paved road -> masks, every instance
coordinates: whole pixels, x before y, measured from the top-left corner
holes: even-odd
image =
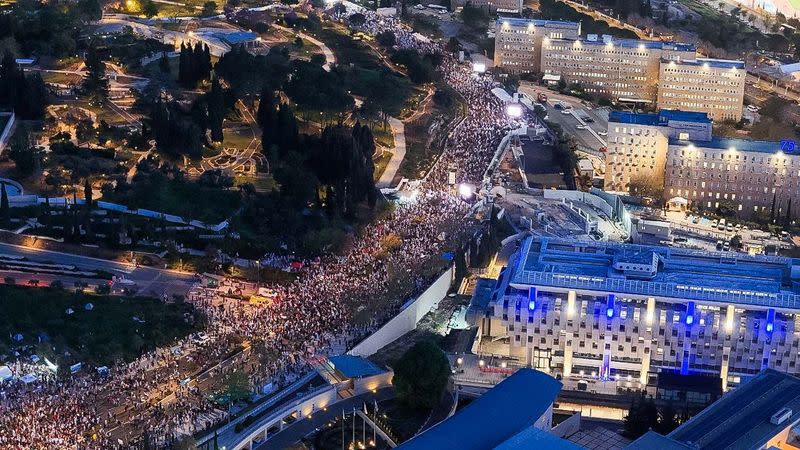
[[[579,99],[557,93],[540,86],[525,84],[521,84],[519,90],[532,98],[536,98],[536,92],[544,91],[548,97],[547,112],[549,121],[560,124],[566,134],[574,137],[580,149],[594,156],[603,157],[603,153],[599,152],[599,148],[606,145],[604,138],[597,133],[602,132],[607,132],[607,114],[603,114],[602,108],[590,109],[583,105]],[[576,128],[582,123],[572,114],[566,115],[553,107],[556,102],[562,102],[570,105],[576,114],[591,117],[594,122],[586,123],[587,129],[580,129]],[[588,128],[595,132],[593,134]]]
[[[0,254],[16,257],[25,257],[32,261],[71,265],[88,270],[101,270],[110,272],[118,276],[123,276],[137,285],[139,295],[185,294],[191,286],[193,281],[193,274],[150,267],[136,267],[131,264],[41,249],[37,249],[4,243],[0,243]],[[54,277],[37,275],[37,279],[42,280],[42,284]]]
[[[394,145],[393,154],[382,174],[376,186],[380,188],[390,187],[395,176],[406,154],[406,143],[404,131],[404,123],[398,119],[393,117],[389,117],[388,121],[392,129],[394,137]]]

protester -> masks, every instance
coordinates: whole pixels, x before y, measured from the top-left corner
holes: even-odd
[[[466,116],[450,133],[442,155],[421,185],[414,201],[402,204],[388,217],[368,225],[345,254],[305,262],[292,284],[268,286],[276,295],[266,305],[248,305],[225,297],[241,291],[243,287],[230,280],[215,289],[196,287],[188,299],[207,314],[209,324],[205,343],[188,338],[146,354],[130,364],[117,364],[106,379],[95,374],[77,375],[61,380],[49,375],[30,385],[18,382],[0,387],[0,449],[28,450],[33,449],[126,449],[146,438],[159,447],[220,422],[228,412],[210,402],[192,376],[200,369],[210,370],[211,379],[221,379],[234,370],[246,370],[254,387],[270,382],[279,387],[291,383],[310,369],[310,363],[321,355],[341,352],[394,315],[407,297],[418,294],[432,279],[424,277],[424,268],[440,259],[443,252],[454,249],[474,228],[467,216],[468,205],[452,193],[447,174],[455,169],[457,182],[480,183],[500,139],[511,126],[503,112],[502,103],[489,92],[496,84],[478,75],[443,51],[439,44],[418,37],[396,19],[380,18],[368,11],[364,29],[372,35],[387,30],[395,33],[397,47],[442,54],[441,75],[469,107]],[[216,367],[227,355],[238,336],[279,356],[268,360],[242,356],[223,370]],[[293,258],[271,254],[263,260],[264,266],[285,267]],[[383,252],[382,245],[390,235],[399,238],[399,247]],[[363,309],[377,312],[365,323],[354,317]],[[393,305],[374,304],[401,290]]]

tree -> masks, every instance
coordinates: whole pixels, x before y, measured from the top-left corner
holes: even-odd
[[[487,10],[483,8],[474,6],[469,2],[467,2],[460,13],[460,17],[465,25],[475,31],[483,31],[489,23],[490,17]]]
[[[633,400],[627,414],[624,418],[624,435],[631,439],[635,439],[643,435],[648,431],[657,427],[658,423],[658,411],[653,399],[642,394],[641,398]]]
[[[171,71],[169,60],[167,56],[166,52],[162,52],[162,54],[160,58],[159,59],[158,67],[162,73],[169,74]]]
[[[770,223],[773,224],[775,223],[776,205],[776,195],[774,192],[771,204],[770,213]]]
[[[83,21],[87,22],[100,20],[102,17],[102,7],[99,0],[80,0],[77,4],[77,9]]]
[[[86,143],[94,140],[98,135],[97,131],[92,120],[88,118],[81,119],[76,125],[75,136],[79,143]]]
[[[85,63],[87,72],[82,84],[81,89],[88,98],[89,102],[93,104],[102,104],[108,97],[109,82],[106,78],[105,68],[105,64],[100,58],[99,54],[91,46],[86,55]]]
[[[208,119],[211,136],[212,141],[218,142],[222,142],[224,138],[223,133],[223,124],[225,113],[225,104],[223,91],[218,79],[216,78],[212,81],[211,90],[206,94],[208,109]]]
[[[12,140],[9,153],[9,157],[15,164],[17,170],[21,176],[26,177],[32,174],[39,169],[40,163],[40,154],[39,150],[29,144],[28,131],[25,126],[19,126]]]
[[[417,343],[404,353],[395,365],[393,383],[396,389],[398,399],[410,406],[416,408],[432,408],[439,402],[447,387],[450,375],[450,367],[448,359],[442,350],[433,341],[425,340]]]
[[[265,155],[271,144],[276,144],[278,133],[278,100],[275,92],[266,87],[261,92],[259,104],[256,114],[256,120],[262,132],[262,148]]]
[[[142,4],[142,14],[149,19],[158,15],[159,9],[158,5],[152,0],[145,0]]]
[[[6,187],[6,181],[0,182],[0,188],[3,190],[0,194],[0,216],[4,217],[4,218],[8,217],[10,208],[9,205],[8,195]]]
[[[740,249],[742,244],[742,239],[741,235],[737,234],[730,239],[730,246],[735,249]]]
[[[396,37],[394,33],[388,29],[377,34],[376,39],[379,44],[385,48],[389,48],[393,47],[396,43]]]
[[[366,21],[366,18],[364,14],[360,13],[353,13],[355,14],[351,14],[348,18],[348,23],[349,21],[350,25],[356,28],[360,27],[364,25]]]
[[[446,50],[451,53],[455,53],[459,51],[461,49],[461,45],[457,37],[453,36],[454,37],[450,37],[445,47]]]
[[[206,1],[203,5],[202,11],[201,12],[200,17],[208,17],[216,15],[217,11],[217,4],[213,1]]]

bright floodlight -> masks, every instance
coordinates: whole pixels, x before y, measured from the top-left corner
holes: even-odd
[[[508,116],[514,118],[518,118],[522,116],[522,109],[521,105],[517,104],[509,104],[506,108],[506,112]]]
[[[485,73],[486,71],[486,64],[477,62],[473,64],[473,71],[474,71],[478,73]]]
[[[459,195],[463,198],[466,199],[472,197],[473,193],[473,189],[470,185],[464,184],[460,184],[458,188]]]

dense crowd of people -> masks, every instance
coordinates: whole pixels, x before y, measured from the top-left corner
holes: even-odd
[[[294,283],[269,287],[275,294],[267,304],[253,305],[227,300],[204,288],[196,288],[188,299],[208,317],[209,325],[203,340],[189,338],[146,354],[133,363],[114,367],[106,378],[95,373],[58,380],[52,377],[34,384],[4,385],[0,391],[0,449],[125,449],[144,438],[161,447],[184,434],[197,432],[227,414],[205,397],[197,377],[186,382],[189,375],[205,368],[209,379],[222,379],[234,370],[246,370],[254,386],[271,382],[278,386],[289,384],[309,368],[309,362],[321,354],[340,352],[384,323],[405,301],[425,288],[443,265],[442,252],[456,250],[465,237],[474,232],[474,225],[466,216],[470,206],[455,195],[448,181],[450,171],[455,170],[457,181],[479,184],[503,134],[511,127],[500,103],[489,91],[495,85],[445,53],[440,74],[468,106],[466,116],[450,131],[442,156],[408,202],[401,204],[390,216],[366,226],[345,255],[332,256],[304,265]],[[397,47],[444,53],[439,44],[418,36],[395,20],[378,19],[367,13],[371,34],[389,29],[396,34]],[[252,342],[247,352],[235,352],[244,338]],[[276,255],[263,263],[278,266],[286,261]],[[218,362],[234,357],[234,363],[220,369]]]

